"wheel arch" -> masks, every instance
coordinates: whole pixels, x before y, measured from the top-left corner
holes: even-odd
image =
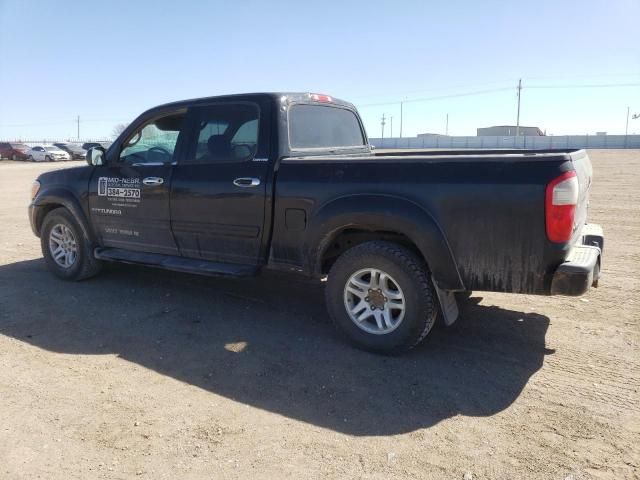
[[[31,221],[34,232],[37,236],[40,236],[43,222],[46,215],[57,208],[63,207],[70,212],[81,228],[82,232],[91,243],[95,243],[95,237],[89,225],[88,219],[83,211],[77,198],[70,192],[62,188],[52,188],[39,193],[33,202],[32,207]]]
[[[352,195],[334,200],[320,208],[310,219],[310,226],[305,247],[308,268],[316,276],[324,275],[331,263],[331,255],[337,257],[332,250],[335,246],[336,240],[352,238],[351,245],[337,247],[340,254],[351,247],[368,240],[392,240],[413,250],[426,262],[437,285],[444,290],[464,290],[464,285],[461,279],[454,257],[443,232],[432,215],[418,205],[409,200],[387,195]]]

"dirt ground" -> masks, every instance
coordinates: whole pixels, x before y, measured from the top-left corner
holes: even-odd
[[[124,266],[111,266],[95,279],[75,284],[57,280],[45,270],[38,240],[31,234],[26,213],[30,183],[40,172],[62,165],[0,162],[0,479],[91,479],[331,478],[540,479],[640,479],[640,151],[590,151],[595,174],[589,220],[603,224],[606,238],[604,272],[600,287],[581,298],[545,297],[477,293],[461,307],[462,317],[453,327],[434,330],[425,343],[408,355],[391,359],[355,350],[344,343],[327,321],[321,287],[272,275],[240,282]]]

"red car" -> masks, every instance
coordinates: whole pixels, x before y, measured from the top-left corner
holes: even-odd
[[[30,148],[26,145],[20,143],[0,142],[0,158],[7,158],[13,160],[26,160],[28,157],[28,152]]]

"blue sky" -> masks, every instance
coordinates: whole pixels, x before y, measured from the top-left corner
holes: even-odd
[[[75,137],[75,115],[81,115],[81,138],[110,136],[115,124],[128,121],[155,104],[184,98],[253,91],[307,91],[327,93],[355,102],[362,114],[370,137],[380,137],[380,116],[394,117],[394,136],[399,135],[400,100],[405,99],[403,136],[426,132],[444,133],[447,112],[450,135],[474,135],[476,127],[516,122],[516,80],[523,78],[521,124],[538,126],[552,134],[609,132],[624,133],[627,105],[640,114],[640,86],[598,88],[587,85],[640,84],[640,0],[620,0],[503,2],[499,1],[339,1],[310,2],[256,1],[152,1],[0,0],[0,138]],[[491,93],[436,99],[432,98],[496,89]],[[640,119],[630,121],[630,131],[640,133]],[[530,88],[536,86],[574,86],[570,88]]]

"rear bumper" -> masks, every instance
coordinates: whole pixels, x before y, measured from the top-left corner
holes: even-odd
[[[571,250],[565,261],[557,268],[553,276],[551,286],[551,295],[557,295],[577,296],[585,294],[591,286],[597,287],[599,278],[604,244],[604,237],[602,227],[596,224],[587,224],[583,228],[581,243],[575,245]]]

